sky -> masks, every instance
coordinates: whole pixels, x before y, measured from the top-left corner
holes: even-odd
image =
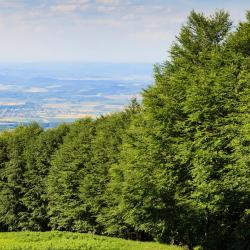
[[[76,61],[89,62],[145,62],[154,63],[161,62],[168,57],[168,50],[192,9],[210,15],[219,9],[224,9],[230,12],[231,18],[236,25],[239,20],[244,20],[245,11],[250,9],[250,0],[0,0],[0,62],[72,62]]]

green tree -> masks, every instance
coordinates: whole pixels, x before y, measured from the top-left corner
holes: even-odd
[[[5,167],[5,163],[8,162],[8,153],[7,149],[8,145],[8,141],[9,133],[5,132],[2,132],[0,135],[0,195],[5,187],[6,180]],[[6,222],[2,220],[0,220],[0,231],[6,231],[7,229],[8,228]],[[1,206],[0,207],[2,210]]]
[[[49,225],[52,229],[74,231],[87,232],[92,230],[92,218],[91,213],[85,203],[81,200],[79,188],[82,181],[91,168],[91,156],[92,158],[91,144],[95,130],[95,129],[92,119],[85,119],[70,126],[70,130],[65,138],[64,142],[56,153],[52,161],[52,165],[49,172],[48,181],[48,197],[49,201],[48,212],[50,219]]]
[[[134,99],[132,99],[130,105],[123,112],[115,113],[111,115],[107,115],[96,120],[95,124],[96,130],[95,136],[92,142],[92,148],[91,148],[93,155],[91,162],[92,162],[92,168],[85,176],[81,184],[80,190],[82,199],[90,208],[96,221],[96,231],[102,232],[106,225],[103,218],[105,211],[110,207],[110,195],[106,193],[107,186],[110,180],[109,169],[110,171],[111,166],[117,163],[120,157],[120,153],[123,137],[126,132],[131,120],[136,114],[140,112],[140,104]]]
[[[242,22],[241,21],[237,27],[236,26],[236,31],[231,34],[227,42],[227,46],[235,51],[242,54],[245,57],[249,57],[250,55],[250,11],[247,11],[246,16],[246,21]]]
[[[19,127],[13,131],[8,134],[7,143],[7,158],[8,160],[4,162],[1,171],[0,196],[0,223],[4,225],[8,231],[18,230],[22,229],[21,222],[22,220],[21,215],[23,211],[26,211],[26,208],[22,201],[24,193],[23,186],[24,188],[24,174],[26,166],[24,155],[25,148],[26,148],[30,141],[34,140],[43,130],[36,124],[32,124],[27,127]]]
[[[19,215],[22,219],[21,228],[27,230],[33,230],[40,231],[49,229],[48,224],[49,224],[49,220],[47,212],[48,199],[47,194],[47,176],[51,166],[51,158],[58,148],[63,142],[63,137],[67,134],[68,130],[68,125],[61,125],[57,128],[47,130],[42,133],[34,140],[29,143],[26,148],[24,153],[24,157],[26,162],[26,168],[24,174],[23,173],[24,182],[22,202],[25,206],[26,210]]]
[[[171,50],[171,61],[155,68],[155,84],[144,92],[142,116],[133,121],[124,142],[121,157],[119,164],[111,169],[113,177],[109,185],[111,189],[110,193],[116,193],[116,199],[113,199],[114,213],[110,215],[111,223],[109,227],[110,232],[123,229],[119,222],[123,221],[124,230],[131,229],[135,234],[144,232],[159,240],[190,245],[201,244],[208,249],[221,249],[223,242],[228,241],[230,234],[227,208],[230,201],[222,194],[228,189],[224,181],[227,166],[234,162],[232,142],[237,136],[235,132],[241,126],[238,116],[240,107],[245,106],[240,97],[248,94],[248,85],[239,90],[239,86],[248,81],[248,77],[245,73],[247,64],[243,57],[227,49],[226,43],[231,25],[228,14],[221,11],[208,18],[203,15],[192,12]],[[238,207],[232,206],[229,211],[234,211]],[[238,200],[234,198],[234,205]]]

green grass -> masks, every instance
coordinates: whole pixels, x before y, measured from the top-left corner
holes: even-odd
[[[0,233],[0,250],[182,250],[182,248],[174,246],[150,242],[143,242],[133,241],[116,238],[106,237],[87,234],[64,232],[53,231],[51,232],[16,232]]]

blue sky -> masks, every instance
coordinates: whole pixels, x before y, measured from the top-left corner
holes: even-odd
[[[193,9],[210,15],[217,9],[224,9],[230,12],[232,20],[236,23],[240,20],[244,20],[245,11],[250,8],[250,0],[149,0],[0,0],[0,62],[27,62],[50,61],[74,61],[97,62],[162,62],[167,56],[167,51],[185,20],[189,12]]]

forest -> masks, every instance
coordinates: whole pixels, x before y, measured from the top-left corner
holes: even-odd
[[[44,129],[35,123],[0,133],[0,232],[18,231],[48,231],[52,230],[88,233],[145,241],[150,240],[184,246],[192,250],[195,246],[207,250],[250,250],[250,77],[250,11],[246,13],[246,19],[234,26],[227,11],[218,11],[210,16],[192,11],[169,50],[170,57],[164,62],[154,66],[154,83],[142,92],[142,103],[133,98],[130,103],[123,111],[101,116],[95,119],[88,118],[79,120],[71,124],[64,124],[52,129]]]

